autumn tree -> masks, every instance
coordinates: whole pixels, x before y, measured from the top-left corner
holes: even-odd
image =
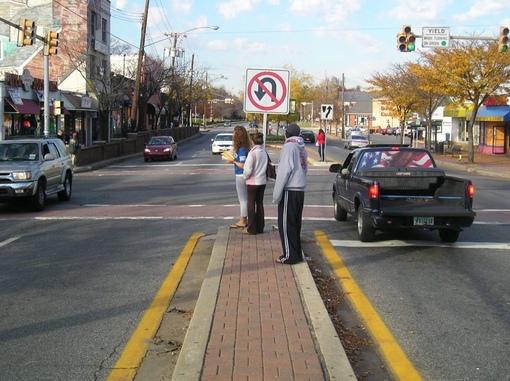
[[[370,93],[375,94],[383,98],[388,100],[394,111],[394,115],[399,119],[402,130],[401,137],[401,143],[403,143],[404,136],[403,131],[407,117],[415,110],[420,101],[419,97],[415,90],[416,76],[410,72],[408,63],[400,63],[391,65],[387,72],[383,73],[377,72],[370,78],[365,81],[373,86],[369,90]]]
[[[418,111],[421,116],[425,117],[426,123],[425,146],[430,149],[431,148],[432,132],[432,116],[436,109],[445,103],[446,96],[438,90],[438,84],[433,76],[430,72],[431,68],[420,62],[408,64],[408,70],[414,77],[415,85],[413,88],[417,96],[417,103],[414,110]]]
[[[459,105],[463,105],[467,102],[471,102],[473,106],[471,117],[468,126],[468,163],[474,163],[474,125],[479,108],[488,97],[499,94],[506,94],[508,90],[507,85],[510,81],[510,54],[498,51],[498,42],[483,40],[470,39],[468,40],[452,40],[448,49],[435,49],[421,52],[422,63],[429,81],[434,85],[439,93],[451,96]]]

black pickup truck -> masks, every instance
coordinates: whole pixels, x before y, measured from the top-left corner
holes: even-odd
[[[474,186],[470,180],[445,175],[444,171],[436,166],[434,159],[428,150],[400,145],[384,146],[373,145],[358,149],[350,153],[343,164],[334,164],[330,166],[329,171],[337,174],[333,187],[334,216],[337,221],[345,221],[348,214],[356,216],[360,242],[369,242],[375,240],[376,230],[403,229],[415,229],[438,230],[442,242],[455,243],[462,228],[471,226],[476,214],[472,209],[473,204]]]

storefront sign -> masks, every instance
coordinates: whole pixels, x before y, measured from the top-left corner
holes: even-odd
[[[12,100],[15,105],[23,105],[23,102],[19,92],[19,88],[15,88],[9,87],[8,90],[10,96]]]

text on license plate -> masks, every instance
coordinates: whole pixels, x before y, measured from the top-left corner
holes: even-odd
[[[423,226],[434,225],[434,217],[420,217],[414,216],[416,217],[413,217],[415,226]]]

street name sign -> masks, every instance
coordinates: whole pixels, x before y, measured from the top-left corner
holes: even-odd
[[[289,92],[290,76],[290,71],[281,69],[247,69],[246,74],[245,96],[244,109],[245,112],[274,114],[288,114],[289,110],[290,96]]]
[[[450,27],[422,27],[422,47],[427,48],[449,48],[450,32]]]

